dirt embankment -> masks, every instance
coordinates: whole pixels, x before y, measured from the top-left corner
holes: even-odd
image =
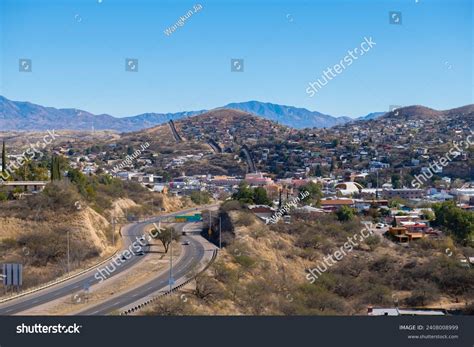
[[[126,214],[149,206],[138,204],[127,198],[122,198],[114,201],[111,208],[100,214],[88,206],[82,206],[78,205],[76,210],[71,211],[38,209],[38,215],[5,213],[0,219],[0,263],[20,263],[24,265],[24,289],[37,286],[66,275],[86,268],[113,254],[122,245],[119,231],[123,225],[127,223]],[[152,210],[148,209],[146,215],[174,211],[191,206],[190,201],[175,197],[160,196],[156,200],[161,208]],[[69,270],[67,263],[69,245]],[[115,236],[112,235],[115,226]]]
[[[69,231],[71,239],[85,241],[98,250],[100,255],[108,251],[109,246],[107,240],[107,235],[109,232],[110,224],[105,218],[90,208],[86,207],[70,215],[56,215],[54,220],[39,221],[31,220],[23,220],[18,218],[8,217],[4,217],[0,218],[0,241],[7,239],[15,239],[21,243],[23,238],[33,233],[41,234],[43,232],[49,232],[53,230],[60,230]],[[4,249],[0,257],[5,256],[6,253]]]
[[[112,254],[115,250],[111,241],[111,225],[104,217],[88,207],[82,207],[71,213],[63,213],[57,212],[54,217],[40,220],[27,220],[14,217],[0,217],[0,263],[18,263],[23,264],[23,289],[34,287],[66,275],[87,267]],[[68,257],[69,248],[69,267],[67,261]]]

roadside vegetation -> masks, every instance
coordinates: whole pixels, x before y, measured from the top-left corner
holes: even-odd
[[[120,224],[157,213],[164,210],[166,197],[160,194],[150,192],[138,183],[132,182],[125,182],[102,173],[92,176],[82,174],[79,170],[69,167],[63,157],[56,156],[37,163],[32,161],[15,174],[15,179],[42,180],[53,179],[41,192],[31,193],[22,188],[0,190],[0,263],[20,263],[24,265],[24,289],[44,283],[92,263],[99,257],[110,255],[118,244],[113,244],[112,240],[119,241],[119,235],[113,236],[112,217],[116,225],[115,231],[118,232]],[[67,269],[67,252],[68,238],[70,265]],[[116,202],[122,202],[121,207],[116,206]]]
[[[331,266],[311,284],[306,278],[307,270],[319,264],[324,257],[338,249],[352,236],[360,232],[362,228],[360,218],[350,209],[311,218],[306,215],[292,213],[291,225],[281,222],[274,225],[266,225],[243,207],[241,201],[231,200],[222,205],[220,211],[223,232],[224,248],[218,259],[205,274],[200,275],[191,289],[183,290],[172,297],[160,299],[146,314],[209,315],[236,315],[365,315],[369,306],[434,308],[451,307],[462,310],[467,314],[472,309],[474,300],[474,271],[460,265],[456,254],[467,252],[454,234],[439,240],[426,239],[410,243],[409,247],[402,247],[381,236],[371,235],[361,242],[340,261]],[[452,254],[446,254],[446,249],[452,250]]]

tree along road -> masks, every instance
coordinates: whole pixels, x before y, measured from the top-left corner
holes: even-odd
[[[78,313],[80,315],[105,315],[124,307],[140,299],[162,290],[167,290],[169,287],[169,268],[157,273],[157,277],[132,290],[112,298],[102,303]],[[205,251],[203,243],[208,241],[198,235],[182,236],[183,245],[189,241],[189,245],[184,245],[182,250],[183,254],[179,258],[179,259],[173,266],[172,277],[175,282],[181,279],[188,279],[197,269],[204,257]],[[186,224],[180,224],[176,229],[181,232]]]
[[[17,299],[13,299],[0,305],[0,315],[12,315],[57,299],[77,292],[100,282],[96,277],[98,267],[104,268],[105,266],[116,267],[116,270],[110,276],[114,276],[130,268],[139,264],[146,255],[149,245],[142,248],[145,252],[145,256],[139,256],[135,254],[128,260],[117,266],[110,261],[97,267],[95,267],[83,274],[66,281],[45,289],[24,296]],[[135,223],[128,227],[123,235],[124,243],[124,249],[127,249],[137,238],[142,236],[144,227],[151,222],[157,222],[165,218],[193,211],[197,209],[188,209],[156,217],[143,222]],[[214,205],[201,208],[202,209],[215,206]]]

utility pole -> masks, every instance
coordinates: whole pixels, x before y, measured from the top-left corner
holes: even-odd
[[[209,238],[210,238],[212,230],[211,227],[211,222],[212,224],[211,219],[211,210],[209,210],[209,227],[208,234]]]
[[[379,173],[377,168],[376,173],[376,198],[378,201],[378,196],[379,180]]]
[[[173,251],[172,247],[173,235],[172,229],[171,228],[170,235],[170,242],[171,240],[170,247],[170,265],[169,282],[169,290],[171,295],[172,290],[173,280],[172,274],[172,270],[173,262],[172,264]]]
[[[221,219],[222,219],[220,215],[219,218],[219,248],[221,251],[222,245],[222,236],[221,238],[222,232],[222,223]]]
[[[115,244],[115,218],[113,215],[112,217],[113,232],[112,235],[112,243],[114,247]]]
[[[67,271],[69,274],[70,270],[70,248],[69,233],[69,229],[67,232]]]

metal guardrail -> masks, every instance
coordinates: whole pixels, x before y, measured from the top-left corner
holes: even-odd
[[[198,276],[205,272],[210,267],[217,257],[218,249],[215,249],[212,256],[210,260],[206,265],[199,273],[192,277],[188,279],[179,285],[165,292],[155,296],[150,299],[127,310],[120,312],[119,316],[125,316],[138,311],[162,297],[168,295],[177,290],[180,289],[192,281]]]
[[[29,290],[10,297],[5,298],[0,300],[0,304],[6,302],[25,296],[45,289],[64,282],[77,277],[84,274],[105,263],[109,261],[117,254],[118,250],[112,254],[112,255],[88,268],[70,276],[63,278],[59,280],[55,280],[51,282],[45,284],[40,287]]]
[[[54,280],[41,286],[37,288],[34,288],[16,295],[1,299],[0,300],[0,304],[34,293],[64,282],[77,277],[92,270],[93,269],[109,261],[121,250],[117,250],[107,258],[99,262],[88,268],[70,276],[63,278],[59,280]],[[216,255],[213,255],[213,259],[210,260],[214,261]],[[212,206],[212,205],[207,205],[203,207]],[[179,211],[175,213],[180,213],[183,211]],[[119,233],[121,233],[121,229],[120,227]],[[172,214],[176,212],[170,213]]]

